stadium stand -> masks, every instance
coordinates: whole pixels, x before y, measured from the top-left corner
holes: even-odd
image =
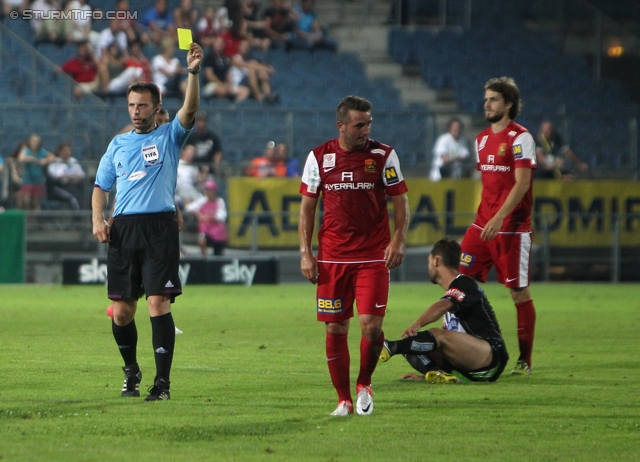
[[[512,75],[520,85],[527,107],[519,121],[534,130],[543,117],[562,118],[565,135],[591,166],[604,170],[624,169],[630,162],[629,148],[632,136],[628,120],[634,109],[625,102],[623,90],[619,84],[605,79],[596,84],[583,57],[563,55],[558,45],[542,31],[528,30],[524,21],[532,16],[531,2],[503,2],[487,0],[468,3],[464,0],[447,0],[446,8],[446,27],[391,28],[388,39],[388,53],[398,64],[419,64],[422,77],[435,90],[452,89],[461,112],[472,115],[482,113],[481,88],[489,75]],[[429,138],[428,109],[403,106],[401,96],[390,77],[368,78],[365,65],[355,52],[269,50],[255,56],[271,63],[277,71],[272,78],[272,86],[279,96],[279,104],[266,106],[250,100],[238,104],[215,98],[202,101],[202,106],[217,123],[214,129],[221,135],[227,159],[232,162],[247,162],[260,151],[266,139],[284,140],[292,146],[292,155],[302,161],[309,149],[335,134],[333,110],[339,99],[348,94],[359,94],[372,100],[376,111],[374,136],[384,140],[392,140],[405,166],[410,167],[425,161]],[[3,156],[31,131],[38,130],[47,139],[71,139],[75,155],[82,159],[98,159],[115,132],[128,123],[122,97],[72,99],[72,81],[54,69],[75,54],[75,45],[33,44],[33,33],[27,21],[13,20],[0,25],[1,49],[0,84],[11,90],[0,92],[0,109],[5,136],[0,142]],[[409,10],[416,20],[439,16],[432,3],[411,1]],[[163,103],[173,113],[182,104],[180,99],[170,94]],[[470,29],[462,28],[467,3],[472,5]],[[595,138],[600,129],[612,129],[615,135],[604,141]],[[140,0],[135,6],[141,14],[153,5],[153,0]],[[106,20],[94,20],[93,27],[97,32],[106,26]],[[107,0],[99,6],[104,10],[115,7],[115,0]],[[157,50],[148,44],[143,52],[151,58]],[[637,8],[630,2],[625,6],[631,15],[637,15]],[[168,3],[172,9],[177,1]]]
[[[630,164],[629,147],[632,140],[629,130],[629,118],[637,115],[637,108],[627,102],[620,83],[609,79],[593,80],[593,73],[582,56],[563,54],[559,45],[550,38],[546,32],[527,28],[521,17],[528,17],[528,10],[515,7],[499,9],[494,0],[473,3],[472,26],[468,31],[461,28],[443,29],[420,29],[394,28],[389,32],[388,51],[395,61],[402,64],[419,63],[423,79],[435,90],[453,89],[462,112],[482,115],[483,107],[481,90],[488,77],[506,75],[513,77],[519,85],[524,101],[525,109],[518,121],[535,131],[543,118],[558,116],[568,117],[568,136],[578,152],[584,153],[593,169],[601,171],[614,171]],[[604,129],[609,131],[605,142],[601,138]]]

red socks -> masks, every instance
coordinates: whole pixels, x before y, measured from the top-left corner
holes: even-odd
[[[348,344],[348,334],[333,334],[326,331],[326,356],[330,375],[333,384],[337,392],[339,401],[352,401],[350,386],[350,358]]]
[[[361,337],[360,348],[360,370],[356,385],[370,386],[372,375],[377,365],[381,349],[384,342],[384,334],[381,330],[380,336],[375,341],[371,342],[364,336]]]
[[[536,311],[532,300],[531,300],[515,304],[517,311],[517,332],[520,351],[520,355],[519,359],[525,360],[530,367],[534,338],[536,318]]]

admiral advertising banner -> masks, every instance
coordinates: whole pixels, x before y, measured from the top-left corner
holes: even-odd
[[[534,242],[540,242],[545,221],[551,245],[571,247],[609,246],[613,240],[614,216],[619,216],[620,242],[622,246],[640,246],[640,183],[631,181],[580,180],[570,183],[552,180],[534,181],[534,220],[533,224]],[[231,247],[250,247],[252,240],[252,223],[257,223],[256,237],[260,248],[296,248],[298,244],[297,225],[300,206],[299,179],[273,178],[258,179],[240,177],[229,180],[229,243]],[[480,200],[481,182],[467,179],[431,182],[426,179],[406,178],[411,216],[407,241],[408,245],[429,245],[444,236],[460,238],[472,222]]]
[[[179,275],[182,285],[209,284],[242,284],[248,286],[255,284],[279,284],[279,260],[274,257],[250,257],[246,258],[220,258],[204,260],[200,259],[180,259]],[[63,284],[105,284],[107,280],[107,264],[106,259],[75,259],[63,259]]]

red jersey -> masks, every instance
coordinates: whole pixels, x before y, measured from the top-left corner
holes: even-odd
[[[84,83],[93,82],[97,76],[98,70],[96,66],[92,60],[81,60],[77,57],[73,57],[63,64],[62,70],[73,78],[77,83]]]
[[[476,139],[477,168],[482,174],[482,196],[474,224],[482,228],[497,212],[504,203],[508,195],[515,184],[515,168],[536,168],[535,142],[531,134],[524,127],[512,121],[502,131],[495,133],[489,128],[480,133]],[[532,198],[532,181],[527,192],[521,201],[503,222],[501,232],[522,232],[531,230]]]
[[[390,241],[390,232],[387,208],[386,195],[393,196],[403,194],[408,190],[401,173],[398,156],[393,148],[370,139],[364,149],[351,152],[344,151],[339,146],[338,139],[333,139],[309,152],[302,176],[300,192],[308,197],[319,197],[321,190],[323,195],[324,217],[318,236],[319,243],[318,260],[329,262],[360,262],[379,261],[384,259],[384,252]]]

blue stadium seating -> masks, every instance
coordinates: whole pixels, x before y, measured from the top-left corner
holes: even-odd
[[[423,77],[430,87],[437,89],[449,88],[454,90],[461,110],[473,114],[481,114],[483,110],[482,89],[485,82],[491,77],[506,75],[513,77],[519,85],[524,102],[524,111],[519,120],[535,132],[543,118],[555,115],[570,114],[590,115],[572,119],[569,125],[571,145],[595,167],[619,169],[632,163],[629,156],[631,136],[627,121],[635,109],[626,102],[621,83],[609,80],[595,81],[591,78],[592,73],[582,56],[564,56],[559,47],[542,32],[529,31],[520,20],[531,13],[523,2],[501,2],[497,0],[487,0],[482,2],[473,2],[472,26],[470,30],[444,29],[438,32],[422,29],[393,28],[389,34],[389,54],[398,63],[416,63],[420,65]]]

